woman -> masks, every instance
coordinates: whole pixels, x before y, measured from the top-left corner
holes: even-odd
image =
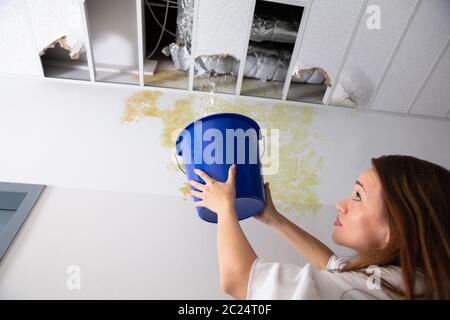
[[[260,221],[271,227],[299,251],[310,263],[302,268],[290,264],[270,263],[258,258],[239,225],[234,207],[236,165],[231,166],[227,181],[222,183],[211,178],[204,172],[197,169],[197,173],[206,183],[188,182],[199,191],[190,192],[201,200],[194,205],[207,207],[218,214],[218,255],[221,286],[226,293],[238,299],[365,299],[369,298],[384,299],[450,299],[450,172],[441,166],[409,156],[390,155],[372,159],[372,168],[366,171],[356,180],[352,195],[336,204],[338,212],[333,235],[334,242],[352,249],[358,254],[350,260],[336,257],[326,245],[291,222],[276,210],[272,201],[269,185],[265,183],[266,203],[264,210],[255,217]]]

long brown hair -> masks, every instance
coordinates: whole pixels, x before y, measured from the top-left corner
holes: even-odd
[[[390,237],[388,245],[384,248],[355,258],[341,271],[362,271],[371,265],[386,266],[394,265],[401,268],[403,287],[403,292],[383,281],[385,289],[395,294],[400,294],[407,299],[421,298],[432,299],[450,299],[450,171],[442,166],[410,156],[398,155],[386,155],[378,158],[372,158],[372,164],[381,181],[384,203],[390,228]],[[415,295],[414,290],[418,271],[422,273],[426,291],[419,295]]]

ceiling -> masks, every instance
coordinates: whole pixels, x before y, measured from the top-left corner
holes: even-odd
[[[392,112],[450,119],[450,0],[304,0],[273,0],[281,3],[304,7],[295,44],[287,73],[292,74],[297,71],[308,68],[322,68],[329,77],[331,84],[315,102],[317,105],[342,106],[379,112]],[[89,13],[88,6],[75,0],[68,0],[53,7],[54,0],[39,1],[33,0],[4,0],[0,7],[0,39],[5,47],[15,50],[0,50],[0,73],[10,73],[43,76],[41,61],[37,53],[48,40],[66,34],[72,49],[84,39],[87,52],[84,61],[89,71],[95,71],[95,64],[101,62],[126,65],[135,65],[140,77],[137,85],[144,86],[143,36],[159,36],[159,31],[154,35],[144,34],[145,16],[145,0],[127,0],[123,1],[87,0],[87,4],[96,4],[102,14],[96,16],[93,8]],[[206,55],[229,54],[241,62],[236,87],[231,94],[243,94],[243,77],[249,41],[249,28],[252,23],[255,5],[264,0],[196,0],[196,8],[194,13],[192,49],[195,56]],[[279,86],[279,99],[301,101],[302,99],[290,99],[290,91],[294,86],[293,81],[288,79]],[[193,72],[189,73],[185,89],[193,90]],[[102,38],[101,46],[95,35],[100,29],[107,38]],[[88,80],[93,77],[87,69],[83,79]],[[113,30],[118,30],[125,36],[119,37]],[[171,1],[171,5],[176,9],[176,3]]]

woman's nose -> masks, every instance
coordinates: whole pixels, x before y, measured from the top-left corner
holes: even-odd
[[[336,209],[344,214],[348,213],[347,212],[347,208],[345,200],[342,200],[336,203]]]

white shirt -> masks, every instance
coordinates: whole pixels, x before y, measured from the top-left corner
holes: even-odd
[[[347,258],[339,258],[333,255],[329,259],[326,270],[320,270],[316,269],[309,263],[302,267],[290,264],[286,264],[266,262],[258,257],[253,264],[249,278],[247,294],[247,299],[268,299],[272,300],[281,299],[285,300],[292,299],[298,300],[311,299],[391,299],[380,286],[372,285],[377,283],[368,281],[368,277],[358,272],[333,272],[330,270],[340,269],[346,265]],[[398,288],[402,288],[401,271],[399,267],[391,266],[378,268],[377,273],[385,280]]]

